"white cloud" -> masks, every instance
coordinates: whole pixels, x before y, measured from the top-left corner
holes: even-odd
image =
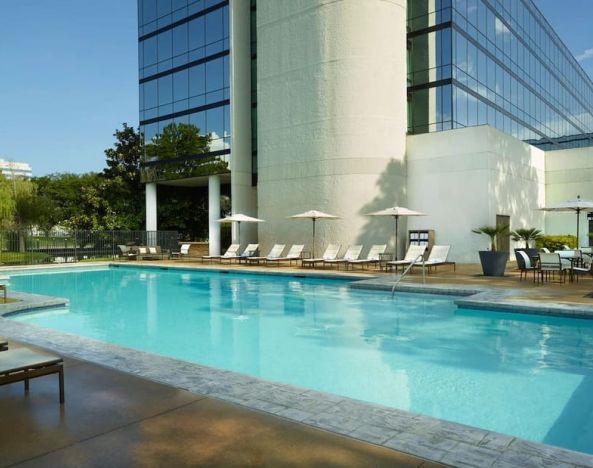
[[[576,56],[575,58],[580,62],[593,58],[593,48],[588,48],[590,49],[586,49],[583,53]]]
[[[495,30],[496,34],[505,34],[510,33],[510,31],[502,21],[497,17],[495,17]]]

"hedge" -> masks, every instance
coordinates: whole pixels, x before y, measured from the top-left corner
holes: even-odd
[[[569,246],[572,250],[577,248],[577,240],[576,236],[572,235],[545,235],[536,241],[536,246],[539,250],[543,247],[547,248],[553,252],[557,250],[563,250],[565,245]]]

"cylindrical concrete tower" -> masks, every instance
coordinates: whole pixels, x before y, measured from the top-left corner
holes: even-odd
[[[311,224],[304,221],[287,220],[287,216],[314,208],[340,216],[340,220],[317,223],[317,253],[329,242],[370,244],[393,242],[393,223],[388,219],[366,217],[367,213],[405,202],[405,168],[404,163],[407,122],[406,81],[406,0],[257,0],[258,118],[258,216],[267,221],[259,227],[259,240],[264,252],[274,242],[295,243],[310,242]]]

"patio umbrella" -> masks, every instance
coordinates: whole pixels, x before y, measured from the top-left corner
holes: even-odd
[[[576,200],[570,200],[561,202],[553,204],[539,209],[543,211],[568,212],[575,212],[577,216],[576,236],[577,238],[577,249],[579,242],[579,233],[580,213],[593,212],[593,201],[581,199],[580,195],[578,195]]]
[[[232,223],[236,222],[238,227],[238,240],[241,244],[240,230],[240,226],[242,222],[249,223],[260,223],[265,221],[263,220],[242,214],[235,214],[218,220],[219,223]]]
[[[313,223],[312,225],[313,229],[312,257],[315,258],[315,237],[316,219],[339,219],[339,217],[334,215],[328,214],[320,211],[314,210],[310,210],[305,212],[290,216],[289,218],[298,219],[311,219]]]
[[[426,214],[420,212],[414,211],[404,207],[395,206],[390,208],[367,214],[370,216],[392,216],[395,220],[395,249],[394,256],[395,260],[398,260],[398,220],[400,216],[426,216]]]

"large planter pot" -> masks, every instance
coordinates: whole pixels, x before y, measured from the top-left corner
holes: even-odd
[[[487,251],[479,251],[479,254],[484,276],[500,277],[503,276],[506,268],[506,264],[509,257],[509,252]]]

